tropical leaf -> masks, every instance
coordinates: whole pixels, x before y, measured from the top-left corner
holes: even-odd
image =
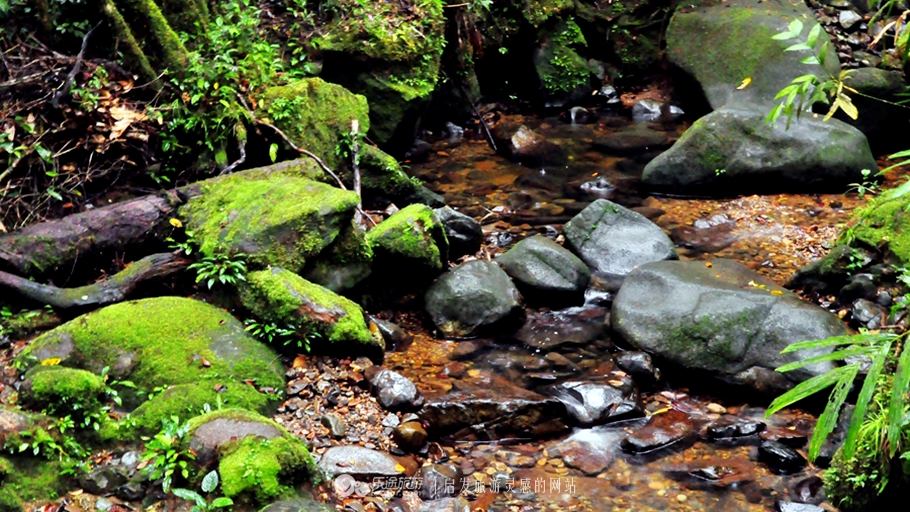
[[[843,449],[845,458],[850,459],[854,453],[859,432],[875,390],[880,375],[887,357],[890,352],[892,344],[891,340],[887,340],[880,348],[872,359],[872,363],[867,374],[860,392],[857,398],[854,411],[849,426]]]
[[[889,453],[892,458],[894,456],[898,447],[901,433],[901,422],[904,409],[905,400],[904,396],[910,383],[910,353],[905,344],[902,349],[894,379],[891,400],[888,417],[888,435]]]
[[[831,370],[825,373],[811,378],[798,384],[793,388],[776,398],[769,406],[765,413],[765,417],[769,417],[775,413],[790,405],[808,397],[839,382],[845,374],[855,373],[858,369],[858,365],[850,365]]]
[[[872,344],[897,337],[896,335],[884,333],[878,334],[865,334],[836,336],[824,339],[799,342],[791,344],[781,351],[782,354],[791,353],[796,351],[805,350],[841,345]]]
[[[812,357],[789,363],[778,368],[776,370],[780,372],[785,372],[790,371],[810,365],[825,362],[840,360],[844,360],[850,357],[860,356],[877,352],[879,348],[871,346],[859,346]]]
[[[810,443],[808,455],[810,461],[815,461],[825,440],[835,429],[840,411],[846,399],[855,378],[859,370],[859,365],[849,365],[830,372],[838,374],[838,379],[834,389],[830,395],[826,406],[817,423]]]

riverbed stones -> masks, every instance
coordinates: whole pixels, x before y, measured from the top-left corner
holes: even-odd
[[[37,416],[11,407],[0,404],[0,443],[4,442],[7,436],[30,429],[36,424]]]
[[[443,225],[449,245],[449,260],[454,261],[465,255],[473,255],[480,249],[483,239],[483,233],[480,225],[475,219],[448,207],[434,209],[437,218]]]
[[[464,337],[472,335],[481,328],[492,326],[521,312],[521,295],[506,273],[494,263],[474,259],[447,272],[435,280],[426,293],[425,298],[426,309],[436,326],[444,335],[454,337]]]
[[[377,477],[403,476],[403,472],[399,470],[402,460],[386,453],[358,446],[339,446],[328,449],[324,454],[317,465],[332,477],[343,474],[348,474],[358,479],[370,479]],[[417,469],[412,467],[412,471]]]
[[[443,224],[439,221],[433,209],[423,204],[413,204],[397,212],[368,232],[367,239],[375,251],[378,262],[396,269],[407,268],[419,268],[437,271],[441,271],[448,259],[448,245]]]
[[[442,463],[425,465],[418,470],[417,476],[420,480],[420,485],[418,494],[422,500],[434,500],[454,496],[460,492],[464,484],[464,474],[458,467],[452,464]]]
[[[534,349],[545,350],[550,350],[562,345],[586,345],[603,337],[605,332],[605,323],[608,317],[608,309],[596,306],[584,306],[557,310],[541,310],[529,312],[522,327],[513,335],[515,339]]]
[[[588,429],[576,429],[571,436],[558,444],[556,448],[567,466],[578,469],[587,475],[596,475],[609,468],[620,449],[620,442],[628,434],[621,428],[595,427]]]
[[[765,430],[766,426],[763,422],[746,419],[727,415],[729,416],[723,416],[707,425],[705,432],[708,439],[713,440],[736,438],[755,435]]]
[[[261,509],[260,512],[334,512],[337,510],[327,504],[301,498],[290,500],[283,500],[272,503]]]
[[[559,244],[540,234],[520,241],[508,251],[495,260],[518,286],[524,297],[530,301],[552,306],[583,303],[584,294],[590,279],[590,271],[583,261]]]
[[[876,173],[878,168],[866,138],[862,133],[845,123],[834,119],[827,121],[806,115],[794,119],[788,128],[785,119],[772,126],[763,122],[768,112],[757,107],[727,105],[697,120],[671,148],[648,163],[642,175],[643,184],[658,190],[697,194],[728,194],[790,191],[842,191],[849,183],[862,182],[864,168]]]
[[[806,459],[795,450],[777,441],[762,441],[759,447],[759,459],[766,463],[773,468],[780,471],[789,473],[798,471],[806,465]]]
[[[640,265],[651,262],[678,258],[673,243],[663,230],[644,216],[605,199],[598,199],[584,209],[564,226],[567,246],[592,268],[603,273],[624,276]]]
[[[392,438],[400,448],[407,450],[416,451],[423,447],[427,440],[428,436],[426,431],[418,421],[409,421],[396,426],[392,433]]]
[[[665,134],[640,125],[631,128],[610,133],[595,138],[592,145],[594,149],[610,155],[623,156],[635,156],[643,152],[666,149],[670,144]]]
[[[773,370],[786,363],[825,353],[831,349],[820,349],[791,354],[780,354],[782,350],[792,343],[846,334],[845,327],[836,316],[814,305],[802,301],[798,296],[736,262],[714,258],[709,261],[659,262],[643,265],[627,277],[615,300],[611,313],[612,329],[628,343],[687,370],[700,370],[726,381],[744,385],[758,392],[778,392],[812,376],[818,375],[833,368],[830,363],[811,365],[796,371],[780,373]]]
[[[387,410],[405,410],[419,408],[423,402],[423,398],[412,381],[396,372],[380,366],[370,366],[364,374],[380,404]]]
[[[629,377],[615,376],[609,380],[599,381],[567,381],[548,388],[546,392],[561,401],[565,406],[570,416],[581,426],[593,426],[631,417],[642,416],[644,412],[636,387]]]
[[[657,383],[661,377],[660,371],[654,365],[651,356],[645,352],[632,350],[619,353],[616,357],[616,362],[619,367],[633,378],[635,382],[641,386],[651,386]]]
[[[621,441],[621,448],[628,453],[646,453],[683,440],[694,432],[694,427],[688,415],[675,409],[651,416],[646,425],[631,433]]]

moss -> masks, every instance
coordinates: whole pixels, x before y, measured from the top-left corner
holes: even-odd
[[[65,493],[68,483],[67,478],[61,476],[61,463],[57,461],[49,461],[37,458],[15,456],[6,459],[9,468],[7,476],[3,479],[0,491],[0,512],[7,510],[12,511],[22,510],[21,506],[27,502],[42,501],[52,501]],[[18,501],[19,509],[15,506]]]
[[[0,512],[20,512],[24,510],[22,505],[23,501],[12,489],[4,488],[0,488]]]
[[[536,27],[540,26],[552,16],[564,10],[572,9],[575,6],[573,0],[526,0],[524,3],[524,17],[530,24]]]
[[[310,282],[291,272],[280,268],[274,268],[270,270],[250,273],[247,277],[248,284],[241,289],[241,299],[244,305],[260,318],[282,325],[294,325],[301,337],[309,339],[312,333],[318,333],[331,344],[350,342],[361,344],[375,344],[365,322],[362,310],[357,304],[323,287]]]
[[[191,199],[180,211],[188,231],[192,231],[203,255],[246,253],[247,262],[253,267],[281,266],[296,271],[302,270],[308,258],[316,255],[332,242],[352,215],[359,201],[357,194],[314,181],[283,174],[272,174],[266,179],[259,180],[240,175],[203,185],[200,196]]]
[[[117,8],[114,4],[112,0],[103,0],[102,5],[102,11],[111,23],[113,30],[117,36],[124,44],[126,53],[134,66],[138,69],[145,80],[154,81],[157,75],[148,58],[133,34],[130,28]]]
[[[284,384],[283,369],[275,362],[277,357],[270,349],[246,335],[241,324],[229,314],[203,302],[177,297],[159,297],[115,304],[81,316],[35,339],[16,359],[27,368],[47,358],[60,357],[63,365],[87,369],[99,373],[106,365],[117,379],[130,379],[140,390],[151,392],[158,386],[199,382],[205,379],[254,379],[258,385],[279,388]]]
[[[38,367],[46,369],[34,373],[31,377],[31,389],[28,394],[32,400],[41,406],[52,406],[59,410],[64,409],[68,410],[91,409],[98,405],[98,398],[104,390],[105,385],[104,378],[84,370],[56,366],[52,367]]]
[[[373,251],[371,246],[366,240],[365,232],[351,221],[338,236],[330,246],[308,264],[304,276],[308,280],[338,293],[351,289],[364,279],[370,275],[373,256]]]
[[[15,339],[26,336],[34,332],[49,329],[63,322],[55,313],[47,310],[24,310],[9,317],[2,317],[0,324],[10,337]]]
[[[304,443],[298,439],[288,435],[268,440],[252,436],[230,443],[223,448],[219,468],[222,485],[222,492],[227,496],[233,498],[241,497],[262,504],[278,499],[296,497],[294,489],[290,484],[306,475],[315,473],[315,464]]]
[[[319,78],[309,78],[296,81],[284,86],[268,88],[259,99],[259,112],[267,112],[266,120],[276,125],[299,147],[309,150],[324,160],[330,168],[335,169],[340,163],[335,151],[343,135],[350,132],[352,121],[356,119],[360,124],[360,130],[365,133],[370,129],[369,107],[365,97],[351,92],[339,85],[329,83]]]
[[[160,428],[162,420],[175,416],[184,419],[202,413],[206,404],[216,409],[222,406],[266,413],[278,396],[261,393],[246,383],[234,381],[218,382],[219,390],[215,390],[215,384],[211,382],[201,382],[172,386],[141,405],[131,413],[132,421],[130,425],[113,426],[107,433],[106,438],[127,440],[135,436],[135,432],[152,433]]]
[[[188,52],[167,19],[153,0],[120,0],[121,4],[125,4],[132,11],[140,15],[145,22],[145,27],[150,35],[157,41],[161,60],[165,67],[174,72],[185,72],[188,62]]]
[[[857,209],[852,218],[845,233],[841,237],[841,242],[846,243],[854,241],[859,241],[871,247],[890,250],[903,264],[910,263],[910,210],[910,194],[892,200],[891,195],[885,194],[870,201],[865,207]]]
[[[394,214],[367,233],[367,239],[376,251],[380,251],[389,256],[399,256],[430,269],[442,270],[447,257],[447,241],[443,228],[430,207],[420,204],[413,204]]]
[[[360,167],[362,174],[362,186],[364,194],[381,195],[390,198],[397,198],[409,196],[415,192],[416,186],[414,182],[403,170],[395,158],[373,146],[366,146],[361,150],[360,161]]]

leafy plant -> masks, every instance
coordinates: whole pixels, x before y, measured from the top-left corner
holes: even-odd
[[[285,347],[296,341],[297,347],[303,349],[308,353],[310,350],[310,345],[313,340],[321,338],[321,334],[314,331],[310,332],[304,336],[300,336],[296,327],[292,325],[288,324],[280,326],[273,322],[263,323],[253,319],[244,320],[245,330],[262,341],[268,343],[281,342]]]
[[[202,495],[194,491],[181,488],[174,488],[172,493],[180,498],[196,503],[190,508],[191,512],[205,512],[233,505],[233,501],[229,498],[225,497],[218,497],[210,502]],[[201,484],[201,490],[207,494],[212,493],[217,487],[219,483],[219,477],[217,471],[213,470],[204,477]]]
[[[239,281],[246,281],[245,275],[247,271],[246,263],[242,260],[246,255],[242,253],[238,253],[233,260],[230,256],[219,254],[205,257],[201,260],[186,267],[197,272],[195,283],[205,282],[210,290],[216,282],[223,285],[228,284],[235,284]]]
[[[863,177],[863,181],[859,183],[853,183],[849,185],[848,192],[855,191],[861,199],[867,194],[874,195],[878,194],[880,190],[877,183],[871,178],[872,174],[871,169],[863,169],[861,173]]]
[[[162,479],[162,488],[165,492],[169,492],[175,475],[180,476],[185,480],[189,478],[191,469],[189,462],[195,460],[195,454],[190,450],[182,447],[189,432],[189,423],[180,423],[179,417],[174,416],[170,418],[162,420],[162,429],[152,437],[142,437],[146,444],[142,459],[147,464],[144,469],[152,480]]]

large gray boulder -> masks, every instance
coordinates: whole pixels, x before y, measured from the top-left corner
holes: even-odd
[[[629,344],[688,370],[702,370],[731,383],[742,384],[760,392],[780,392],[798,382],[832,369],[832,363],[815,364],[797,371],[778,373],[773,370],[784,364],[829,351],[825,349],[782,355],[781,351],[792,343],[846,334],[845,325],[834,315],[814,305],[802,301],[798,296],[736,262],[717,259],[712,261],[660,262],[643,265],[627,277],[613,304],[611,315],[612,329]]]
[[[651,262],[678,258],[673,243],[661,228],[640,214],[605,199],[599,199],[588,206],[566,224],[564,230],[567,245],[588,265],[598,271],[611,275],[624,276],[640,265]]]
[[[550,305],[559,305],[570,303],[581,304],[590,279],[590,271],[583,261],[559,244],[544,236],[538,235],[523,240],[495,260],[511,278],[516,282],[524,296],[529,300]]]
[[[755,108],[726,106],[696,121],[670,149],[647,164],[642,177],[644,183],[652,188],[677,192],[705,194],[729,194],[804,190],[819,191],[843,191],[849,183],[863,181],[862,170],[866,168],[875,172],[878,168],[865,136],[853,127],[834,119],[824,122],[807,114],[793,121],[788,130],[783,119],[773,127],[764,123],[767,112]]]
[[[480,328],[489,326],[521,312],[521,295],[506,273],[497,264],[479,260],[474,260],[455,268],[436,279],[427,291],[425,297],[425,306],[436,326],[447,336],[460,337],[472,335]]]

